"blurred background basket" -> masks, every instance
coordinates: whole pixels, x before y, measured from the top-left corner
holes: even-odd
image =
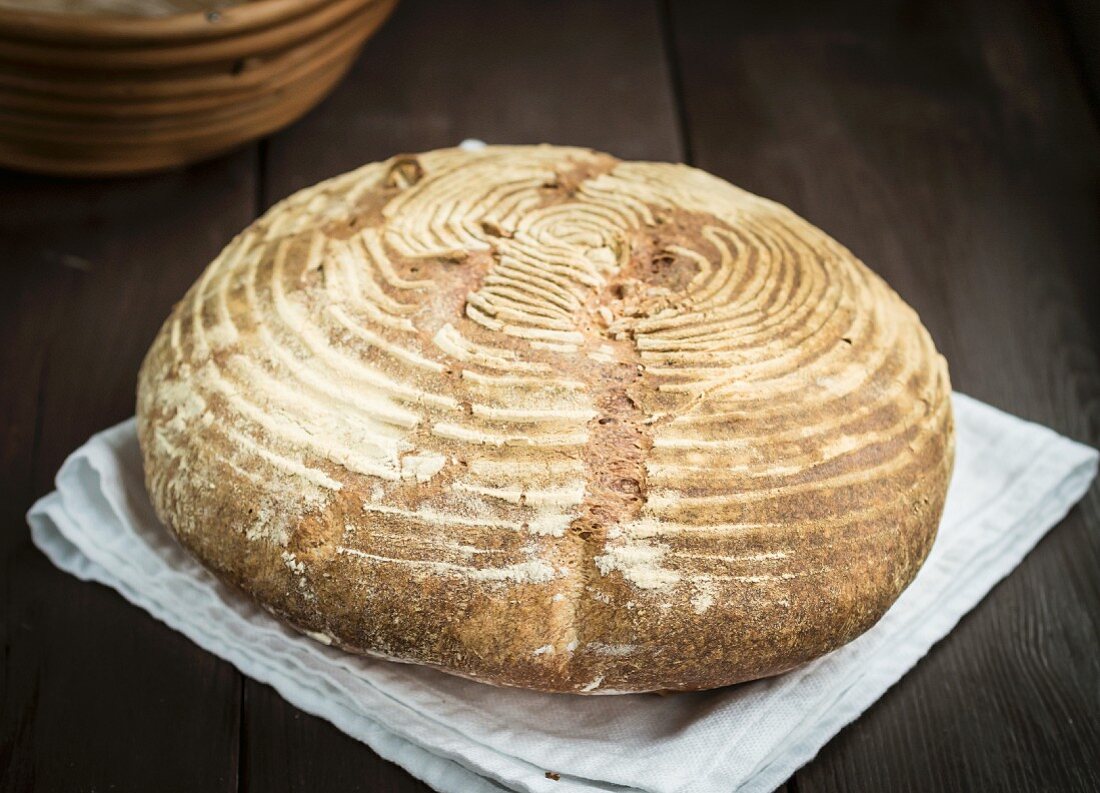
[[[99,15],[30,11],[0,5],[0,166],[61,175],[107,175],[154,171],[204,159],[285,126],[317,104],[346,73],[363,43],[387,17],[397,0],[256,0],[223,8],[159,16]]]

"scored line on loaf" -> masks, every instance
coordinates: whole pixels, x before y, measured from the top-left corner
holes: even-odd
[[[836,645],[867,628],[911,579],[931,544],[951,462],[947,369],[913,311],[843,247],[786,209],[684,165],[624,162],[588,150],[543,146],[434,151],[373,164],[301,192],[277,205],[229,245],[175,309],[142,368],[138,413],[149,484],[159,514],[204,561],[294,623],[353,649],[433,664],[468,675],[555,690],[685,688],[757,675]],[[641,659],[715,632],[706,622],[720,617],[758,645],[757,658],[730,659],[736,639],[722,637],[695,651],[733,669],[640,672]],[[824,623],[813,641],[798,640],[798,620]],[[492,623],[534,617],[505,637]],[[529,646],[527,660],[509,663],[503,648]],[[433,614],[433,597],[456,613]]]

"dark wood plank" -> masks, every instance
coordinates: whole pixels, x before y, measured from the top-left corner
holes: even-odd
[[[348,79],[320,108],[268,142],[267,192],[270,202],[324,178],[397,153],[457,145],[464,138],[479,138],[492,143],[548,143],[589,146],[629,159],[681,159],[681,152],[656,3],[631,0],[570,0],[549,4],[534,0],[449,3],[402,0],[390,21],[368,45]]]
[[[0,688],[0,779],[7,789],[30,789],[34,779],[34,764],[30,745],[33,722],[33,693],[27,698],[16,697],[15,691],[32,692],[37,683],[37,676],[19,676],[9,663],[13,638],[21,627],[11,622],[10,604],[13,596],[10,560],[25,542],[26,532],[21,521],[33,495],[32,459],[37,436],[39,402],[46,346],[59,325],[60,313],[57,304],[33,298],[46,292],[51,281],[66,281],[64,264],[57,260],[51,266],[11,268],[7,271],[8,289],[0,293],[0,334],[11,341],[0,349],[0,407],[0,525],[5,529],[0,535],[0,556],[4,573],[0,582],[0,605],[4,618],[0,625],[0,640],[4,648],[3,684]],[[20,698],[23,706],[18,712],[13,705]]]
[[[245,151],[207,165],[158,177],[107,182],[80,182],[0,174],[0,237],[11,290],[4,290],[3,325],[14,341],[0,360],[5,470],[14,474],[4,490],[2,562],[5,595],[4,684],[0,713],[0,785],[4,790],[233,790],[236,786],[241,676],[106,588],[79,582],[54,568],[30,543],[23,515],[33,497],[50,490],[53,475],[66,455],[93,433],[132,415],[136,372],[144,352],[170,308],[216,251],[254,215],[255,151]]]
[[[656,5],[628,0],[572,0],[550,4],[528,0],[500,0],[478,4],[404,1],[388,24],[371,42],[347,82],[315,112],[267,144],[266,194],[273,201],[317,180],[396,153],[451,146],[470,136],[498,143],[547,142],[593,146],[628,158],[679,159],[681,154]],[[424,790],[423,785],[316,718],[299,713],[266,687],[246,680],[242,789],[270,793],[287,790],[336,791]]]
[[[424,787],[323,722],[295,711],[264,686],[249,682],[241,690],[236,673],[102,588],[78,583],[54,570],[28,544],[22,514],[68,452],[89,434],[131,413],[135,367],[163,316],[218,248],[268,200],[371,159],[479,136],[494,142],[579,142],[629,157],[678,159],[682,152],[655,8],[636,2],[433,4],[408,1],[368,50],[348,83],[315,114],[270,142],[260,185],[249,152],[168,177],[104,184],[0,176],[0,234],[8,288],[0,300],[0,462],[0,509],[4,664],[0,706],[0,789],[218,790],[237,786],[238,697],[244,695],[241,787],[256,789],[416,790]],[[920,5],[868,4],[841,13],[809,5],[727,9],[725,4],[677,4],[671,11],[690,147],[700,165],[787,203],[842,239],[884,274],[920,310],[947,355],[959,388],[1096,444],[1098,437],[1097,290],[1097,138],[1061,26],[1048,10],[1021,2],[979,8],[934,2]],[[799,789],[1096,788],[1100,783],[1092,747],[1100,743],[1100,587],[1098,580],[1100,504],[1095,491],[992,596],[898,686],[796,778]]]
[[[300,711],[287,703],[270,687],[245,678],[241,742],[240,791],[367,791],[371,793],[427,793],[433,789],[397,766],[382,759],[368,747],[347,735],[328,722]]]
[[[1094,115],[1100,120],[1100,0],[1062,0],[1057,5],[1067,29],[1067,38],[1070,46],[1069,54],[1088,90]]]
[[[676,2],[671,15],[691,149],[697,164],[751,190],[786,203],[851,247],[920,311],[949,361],[956,388],[1095,445],[1100,439],[1100,316],[1095,309],[1100,287],[1097,177],[1100,173],[1100,142],[1058,19],[1043,4],[1014,0],[1005,3],[867,2],[838,6],[787,2],[732,6],[719,2]],[[871,710],[837,737],[796,779],[798,790],[1100,789],[1100,592],[1100,502],[1095,486],[1087,499],[961,625]]]

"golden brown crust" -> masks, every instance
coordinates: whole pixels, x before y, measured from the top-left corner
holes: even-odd
[[[203,562],[301,630],[345,648],[430,665],[488,682],[553,691],[600,693],[708,688],[774,674],[846,643],[875,623],[917,573],[935,536],[952,463],[953,437],[947,368],[912,309],[843,247],[786,209],[684,165],[623,162],[586,150],[541,146],[436,151],[370,165],[287,198],[232,242],[175,309],[150,350],[139,377],[138,419],[149,490],[160,517]]]

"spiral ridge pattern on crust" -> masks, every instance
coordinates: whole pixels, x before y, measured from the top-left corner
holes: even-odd
[[[212,570],[300,629],[351,650],[434,666],[489,682],[588,693],[707,688],[780,672],[846,642],[873,624],[915,575],[935,536],[952,461],[952,430],[946,365],[913,310],[845,248],[788,210],[687,166],[622,161],[588,150],[541,146],[437,151],[375,163],[303,191],[280,203],[230,243],[172,313],[147,356],[139,383],[139,426],[150,493],[161,517]]]

